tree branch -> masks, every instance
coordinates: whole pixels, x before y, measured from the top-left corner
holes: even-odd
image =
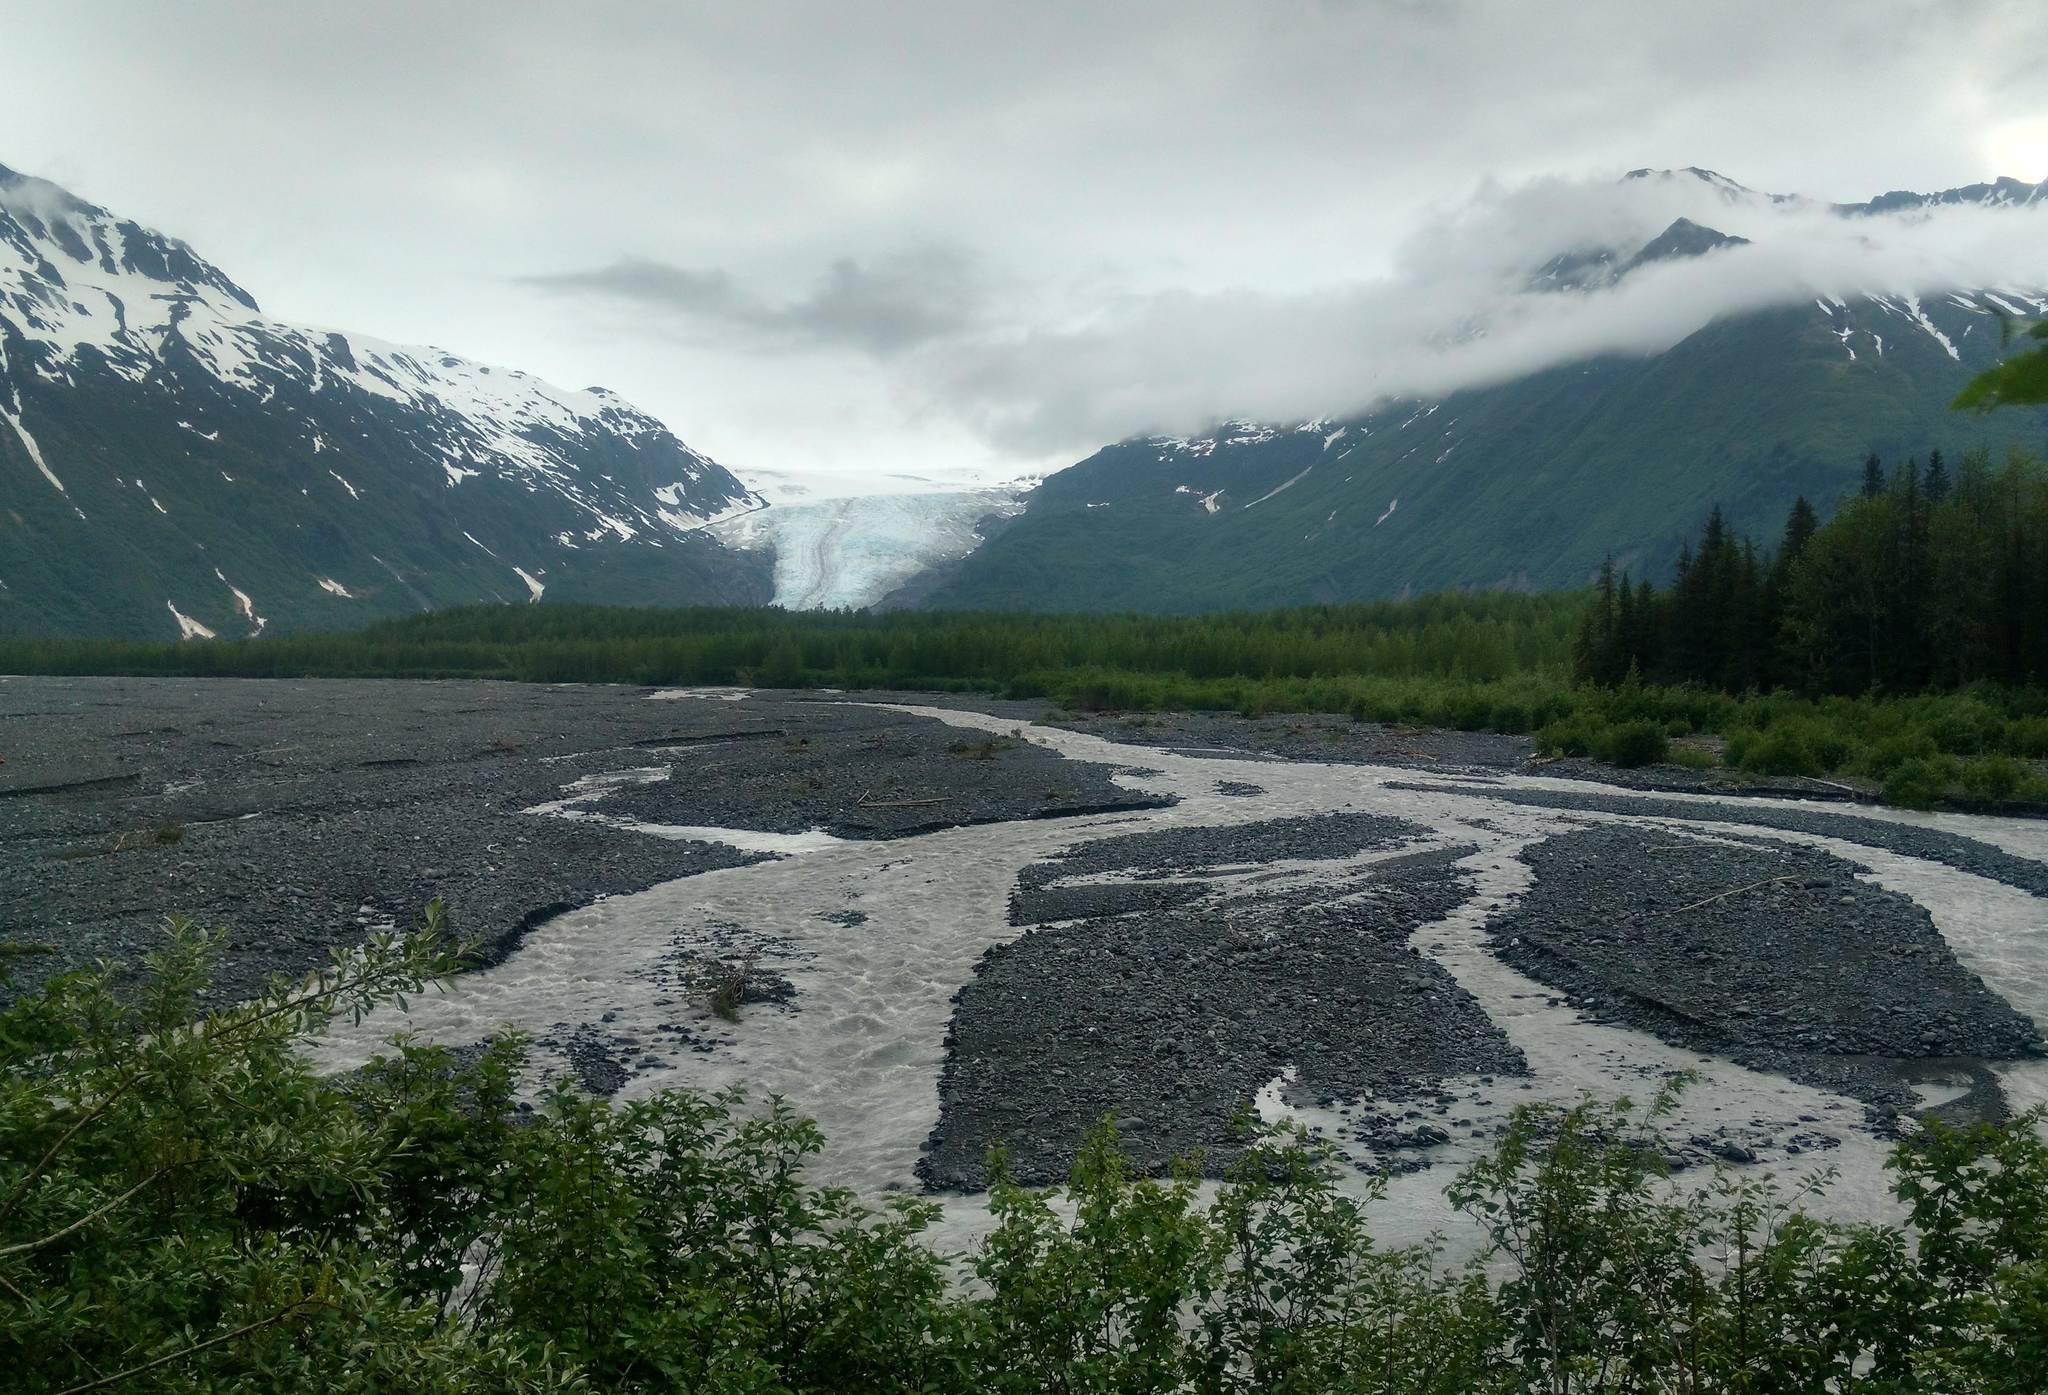
[[[314,1300],[300,1300],[270,1315],[235,1330],[165,1355],[126,1370],[85,1383],[68,1387],[56,1395],[79,1395],[83,1392],[101,1389],[140,1374],[189,1357],[207,1349],[235,1340],[261,1329],[281,1322],[303,1309],[327,1305]]]
[[[11,1214],[35,1179],[40,1176],[63,1148],[81,1129],[99,1117],[149,1073],[145,1071],[132,1075],[116,1089],[78,1119],[54,1142],[46,1153],[11,1191],[4,1203],[0,1203],[0,1219]]]
[[[37,1240],[20,1242],[0,1249],[0,1259],[35,1251],[57,1242],[80,1230],[128,1201],[159,1179],[187,1163],[181,1161],[172,1163],[156,1170],[125,1192],[89,1212],[62,1229]]]

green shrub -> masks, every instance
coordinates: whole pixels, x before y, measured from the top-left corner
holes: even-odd
[[[1739,743],[1731,741],[1731,754],[1740,768],[1760,774],[1775,776],[1817,776],[1827,768],[1812,749],[1804,732],[1780,726],[1756,733]]]
[[[1934,759],[1939,753],[1931,737],[1925,731],[1914,730],[1887,737],[1866,749],[1857,763],[1861,772],[1880,779],[1886,778],[1896,769],[1909,763]]]
[[[1637,767],[1658,763],[1665,759],[1670,749],[1668,735],[1661,724],[1649,720],[1637,720],[1610,727],[1597,739],[1596,752],[1601,759],[1619,767]]]
[[[1854,755],[1856,743],[1835,721],[1815,719],[1802,724],[1802,735],[1811,754],[1824,773],[1842,768]]]
[[[1973,698],[1956,698],[1945,701],[1925,729],[1940,752],[1956,755],[1970,755],[1999,748],[2003,742],[2006,724],[2002,715],[1981,701]]]
[[[2048,758],[2048,716],[2024,716],[2007,723],[2005,734],[2005,749],[2012,754],[2033,759]]]
[[[1604,736],[1605,726],[1598,718],[1581,715],[1560,719],[1547,725],[1535,734],[1534,747],[1543,755],[1584,757],[1592,755]]]
[[[1667,757],[1668,762],[1696,771],[1704,771],[1717,768],[1721,763],[1710,749],[1690,745],[1672,745]]]
[[[2027,770],[2011,757],[1995,755],[1974,758],[1963,763],[1957,780],[1963,792],[1972,799],[1997,802],[2014,799],[2027,778]]]
[[[1911,757],[1893,767],[1885,777],[1882,794],[1886,802],[1908,808],[1925,809],[1935,807],[1957,782],[1960,767],[1953,757],[1937,755]]]
[[[1493,731],[1504,734],[1518,734],[1533,730],[1535,725],[1532,721],[1531,710],[1526,704],[1512,701],[1494,703],[1490,712],[1488,724]]]

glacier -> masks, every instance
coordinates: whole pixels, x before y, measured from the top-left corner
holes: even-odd
[[[992,517],[1009,517],[1023,510],[1025,486],[996,486],[977,489],[828,498],[781,504],[708,524],[706,529],[731,549],[773,552],[773,603],[789,609],[861,609],[875,604],[912,579],[933,567],[964,558],[982,542],[981,523]]]

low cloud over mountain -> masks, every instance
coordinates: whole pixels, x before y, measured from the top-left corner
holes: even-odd
[[[1479,189],[1467,202],[1437,211],[1404,242],[1386,275],[1294,291],[1076,286],[998,278],[964,251],[925,250],[871,265],[838,261],[805,298],[778,303],[724,273],[638,260],[535,280],[559,291],[599,295],[692,334],[730,333],[751,348],[857,352],[885,364],[899,391],[925,410],[957,417],[1004,451],[1046,453],[1233,416],[1282,421],[1355,413],[1396,395],[1439,395],[1598,355],[1658,353],[1720,317],[1823,297],[1935,295],[1952,289],[2048,285],[2048,186],[2004,181],[1936,194],[1891,194],[1854,206],[1754,191],[1709,170],[1682,169],[1600,180],[1552,179]]]

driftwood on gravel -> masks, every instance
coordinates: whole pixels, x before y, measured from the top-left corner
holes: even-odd
[[[1796,877],[1780,875],[1768,878],[1730,889],[1664,913],[1666,915],[1675,915],[1700,908],[1712,903],[1771,884],[1797,881]]]
[[[881,801],[869,800],[867,791],[863,791],[856,801],[855,807],[865,809],[886,809],[928,807],[948,802],[952,796],[945,796]]]

